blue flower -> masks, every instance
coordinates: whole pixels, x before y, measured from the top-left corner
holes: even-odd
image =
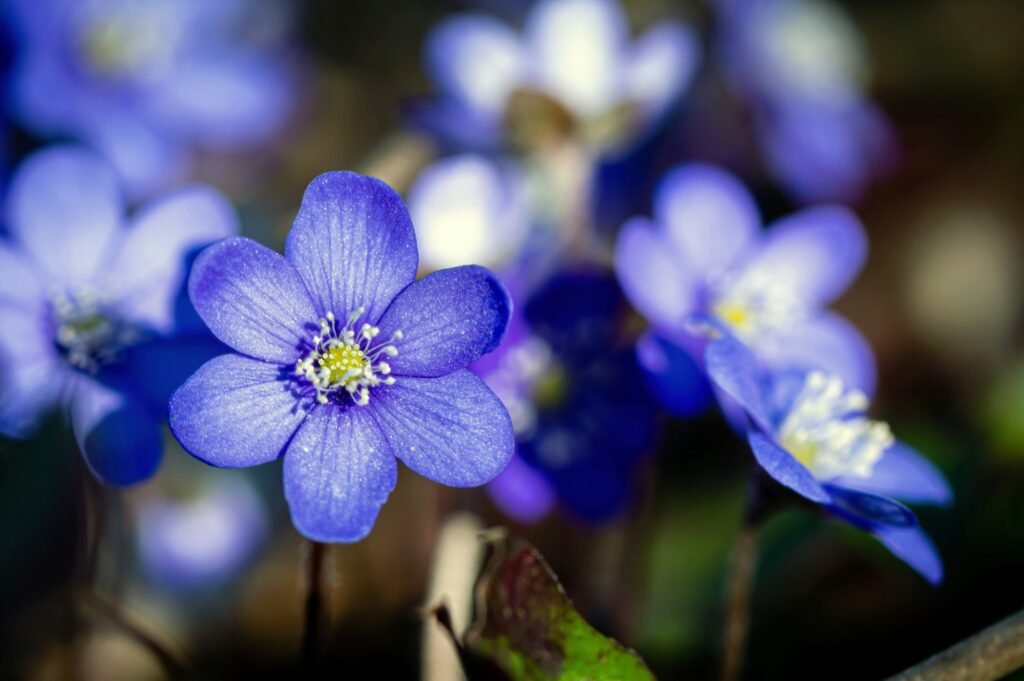
[[[501,349],[472,366],[507,404],[516,429],[517,459],[489,488],[492,497],[507,514],[527,523],[541,519],[558,501],[578,519],[594,523],[610,520],[627,508],[636,484],[635,473],[651,447],[654,434],[653,403],[643,386],[636,383],[637,367],[634,353],[617,338],[617,323],[621,321],[623,301],[614,280],[601,272],[576,270],[556,274],[527,297],[524,315],[513,319],[507,339]]]
[[[291,80],[281,58],[259,42],[267,42],[254,3],[238,0],[211,3],[203,0],[84,0],[12,0],[8,9],[17,48],[11,101],[14,117],[35,133],[47,136],[73,136],[102,151],[114,164],[132,195],[139,195],[186,173],[192,147],[215,150],[239,148],[262,140],[281,127],[291,107]],[[280,14],[266,18],[279,24]],[[245,39],[246,26],[254,35]]]
[[[516,137],[520,141],[570,134],[600,152],[637,140],[653,128],[688,86],[698,61],[696,37],[688,27],[671,21],[655,25],[636,40],[630,41],[628,20],[616,0],[542,0],[530,8],[521,34],[505,23],[483,13],[466,13],[446,20],[434,29],[425,46],[425,66],[439,89],[439,99],[423,114],[426,124],[463,147],[493,149]]]
[[[872,352],[858,331],[842,317],[822,309],[843,292],[861,269],[867,253],[866,235],[855,215],[838,205],[808,208],[777,221],[764,232],[754,200],[738,180],[718,168],[696,164],[678,167],[664,178],[654,197],[654,220],[636,217],[624,225],[615,251],[615,269],[630,302],[651,322],[656,338],[645,337],[640,346],[640,357],[676,410],[692,414],[708,391],[698,378],[705,336],[701,327],[713,326],[737,337],[771,368],[820,369],[840,376],[845,383],[869,393],[874,389],[875,370]],[[677,347],[666,349],[668,340]]]
[[[74,433],[91,469],[102,481],[126,485],[147,478],[156,470],[162,451],[161,423],[172,387],[218,350],[218,345],[203,330],[189,327],[189,308],[180,301],[189,254],[237,231],[236,215],[227,200],[212,189],[196,186],[182,189],[143,206],[127,223],[116,175],[104,161],[82,149],[58,147],[38,152],[26,160],[12,178],[6,218],[11,239],[0,241],[0,412],[0,433],[20,438],[31,433],[46,412],[59,406],[69,410]]]
[[[208,248],[196,259],[188,284],[192,303],[213,334],[237,352],[210,360],[175,393],[170,402],[170,428],[187,451],[209,464],[222,467],[245,467],[270,462],[283,454],[284,491],[296,526],[305,536],[322,541],[356,542],[370,532],[381,507],[397,481],[396,456],[416,472],[442,484],[461,487],[482,485],[500,473],[513,453],[513,432],[507,411],[495,395],[465,366],[498,345],[507,325],[511,303],[505,289],[489,271],[474,265],[438,271],[414,283],[418,262],[417,244],[409,215],[400,198],[383,182],[342,171],[319,176],[308,186],[282,256],[250,240],[232,237]]]
[[[922,456],[907,445],[894,439],[887,424],[867,418],[868,397],[861,391],[845,387],[841,378],[816,371],[763,375],[755,357],[737,339],[725,336],[707,345],[707,370],[714,384],[746,414],[749,423],[748,442],[760,467],[779,483],[824,508],[829,513],[873,534],[892,552],[934,584],[942,580],[942,565],[935,549],[912,512],[896,500],[909,503],[947,505],[952,502],[952,492],[940,472]]]
[[[873,177],[891,164],[895,151],[894,135],[883,113],[866,97],[861,83],[867,71],[865,49],[855,28],[839,8],[825,0],[718,0],[720,34],[718,51],[728,75],[749,112],[768,169],[794,199],[804,202],[857,200]]]

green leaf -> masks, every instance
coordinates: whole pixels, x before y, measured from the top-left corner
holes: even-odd
[[[654,681],[654,676],[639,656],[592,628],[574,608],[557,579],[536,549],[521,539],[504,537],[492,541],[492,554],[480,576],[476,588],[476,617],[465,636],[466,648],[476,655],[490,660],[506,673],[512,681]]]

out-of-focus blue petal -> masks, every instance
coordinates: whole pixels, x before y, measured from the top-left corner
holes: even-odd
[[[528,524],[538,522],[550,513],[557,500],[556,490],[546,478],[519,457],[515,455],[504,470],[487,487],[490,496],[505,514],[520,522]]]
[[[936,548],[925,532],[919,527],[902,528],[890,527],[879,528],[874,533],[876,538],[894,554],[923,576],[929,582],[933,585],[938,585],[943,580],[943,568],[941,559]]]
[[[665,227],[683,260],[676,266],[689,268],[694,276],[707,283],[719,276],[737,260],[759,235],[761,223],[757,207],[751,195],[739,180],[722,169],[702,164],[690,164],[675,169],[662,180],[655,195],[654,213],[659,223]]]
[[[380,510],[397,481],[397,463],[391,448],[370,410],[353,405],[345,407],[330,405],[316,409],[303,424],[288,446],[283,465],[284,490],[294,524],[303,535],[317,541],[330,542],[353,542],[364,538],[371,530]]]
[[[709,343],[705,351],[705,364],[708,375],[712,382],[745,411],[758,427],[767,432],[771,432],[769,412],[761,382],[761,377],[757,361],[748,348],[731,336],[724,336]]]
[[[95,380],[83,374],[77,374],[72,391],[71,416],[74,434],[88,466],[100,480],[112,485],[129,485],[148,479],[157,469],[162,457],[163,441],[158,422],[155,416],[138,396]]]
[[[947,507],[953,500],[953,493],[948,483],[940,471],[922,455],[904,443],[896,442],[887,450],[873,468],[871,476],[867,478],[851,477],[841,478],[833,482],[850,488],[892,497],[908,503],[917,504],[934,504]]]
[[[831,512],[864,529],[873,530],[881,526],[908,527],[917,525],[917,519],[911,510],[894,500],[880,495],[847,488],[832,481],[823,485],[831,498],[827,506]]]
[[[59,404],[72,376],[58,356],[41,309],[22,308],[0,303],[0,434],[11,437],[26,437],[32,433],[44,415]]]
[[[777,371],[794,369],[801,370],[820,370],[840,377],[846,387],[859,389],[869,396],[873,394],[876,385],[877,371],[873,351],[858,329],[841,316],[826,311],[774,336],[759,348],[760,356]]]
[[[123,205],[117,179],[111,168],[99,157],[84,149],[73,147],[54,147],[37,152],[24,161],[12,179],[7,208],[7,225],[12,235],[48,276],[50,282],[80,283],[87,281],[97,273],[113,237],[120,227]]]
[[[526,73],[526,64],[520,39],[510,27],[488,16],[480,14],[466,14],[447,19],[432,31],[425,46],[425,65],[442,93],[460,103],[464,108],[482,113],[492,119],[500,119],[504,112],[508,97],[522,82]]]
[[[790,292],[807,305],[825,305],[844,292],[863,267],[867,254],[867,239],[861,223],[851,211],[841,206],[823,206],[803,210],[778,221],[771,226],[763,245],[747,264],[742,276],[770,282]]]
[[[239,352],[261,359],[291,365],[298,359],[300,346],[309,341],[318,328],[316,324],[321,315],[314,310],[313,303],[299,274],[281,255],[251,240],[233,236],[207,248],[197,257],[192,268],[188,284],[189,295],[197,312],[215,336]],[[304,337],[306,329],[310,331],[309,338]]]
[[[531,219],[524,177],[517,171],[498,164],[478,155],[463,154],[438,161],[420,174],[408,193],[408,207],[415,227],[422,266],[434,269],[469,264],[492,266],[518,253],[527,235]]]
[[[393,189],[379,180],[350,172],[329,172],[316,177],[306,189],[300,209],[286,241],[286,257],[303,278],[321,316],[329,311],[342,320],[361,306],[365,308],[364,319],[374,324],[397,294],[412,282],[416,274],[418,259],[415,235],[407,209]]]
[[[601,113],[610,108],[623,93],[623,70],[628,42],[628,21],[619,4],[613,0],[540,0],[528,14],[524,29],[524,39],[533,61],[533,77],[539,87],[549,92],[573,111],[584,117]]]
[[[761,433],[750,432],[748,440],[756,459],[761,467],[773,478],[781,484],[810,500],[819,503],[828,503],[831,499],[829,493],[814,477],[809,470],[794,458],[791,454]]]
[[[263,140],[281,128],[291,110],[294,98],[290,76],[279,60],[252,53],[230,50],[192,54],[176,68],[173,78],[160,88],[154,105],[169,128],[178,131],[182,138],[192,140],[210,149],[232,149]]]
[[[507,410],[480,378],[464,369],[439,378],[399,377],[395,385],[375,388],[370,405],[396,456],[414,471],[441,484],[458,487],[478,486],[492,480],[505,468],[514,451],[514,434]]]
[[[145,498],[137,511],[137,544],[142,565],[146,573],[164,585],[185,588],[200,588],[225,582],[239,570],[256,552],[268,533],[269,521],[262,501],[251,485],[235,475],[231,477],[211,477],[201,484],[195,495],[183,500],[167,498]]]
[[[188,378],[207,362],[229,351],[227,347],[208,333],[197,333],[189,335],[176,335],[153,338],[126,349],[124,358],[116,368],[118,374],[130,380],[136,391],[165,416],[168,402],[173,393],[186,382]]]
[[[282,367],[234,354],[225,354],[206,363],[171,397],[169,408],[169,425],[176,438],[191,455],[212,465],[229,468],[245,467],[270,462],[278,457],[307,414],[299,407],[299,401],[282,375]]]
[[[688,314],[693,311],[697,301],[697,285],[689,266],[654,224],[643,218],[633,218],[623,226],[616,246],[614,266],[619,282],[632,304],[658,328],[671,331],[682,331]]]
[[[674,415],[686,418],[698,415],[707,409],[714,400],[713,393],[701,367],[689,351],[653,332],[647,332],[638,340],[636,348],[638,362],[645,372],[650,389],[662,406]]]
[[[693,30],[686,26],[675,22],[665,22],[655,26],[639,37],[633,45],[625,67],[625,87],[630,99],[640,106],[645,116],[651,119],[659,118],[689,86],[696,71],[699,60],[699,40]]]
[[[176,299],[185,281],[186,267],[191,256],[213,242],[238,233],[237,215],[228,200],[216,190],[201,185],[179,190],[143,208],[118,244],[107,272],[109,282],[107,289],[116,300],[118,310],[128,319],[142,322],[154,330],[167,334],[174,329]]]
[[[380,320],[381,339],[388,338],[399,329],[404,336],[396,344],[398,355],[387,360],[396,376],[441,376],[463,368],[498,345],[508,325],[512,302],[507,291],[495,275],[483,267],[468,265],[435,272],[412,284],[397,297]]]
[[[5,242],[0,242],[0,270],[3,274],[0,278],[0,306],[12,306],[27,310],[40,310],[45,304],[45,291],[39,275],[25,254],[10,247]]]

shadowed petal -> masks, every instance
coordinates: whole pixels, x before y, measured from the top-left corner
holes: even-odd
[[[7,224],[13,236],[54,282],[77,283],[87,281],[99,268],[112,238],[119,229],[123,206],[116,176],[108,164],[92,152],[77,147],[56,147],[37,152],[24,161],[12,180],[7,205]]]
[[[97,381],[91,377],[80,374],[75,377],[72,393],[71,417],[74,434],[88,466],[101,481],[115,485],[128,485],[140,482],[152,476],[160,464],[163,450],[163,441],[157,419],[138,397]]]
[[[773,369],[782,370],[794,369],[822,371],[839,376],[846,387],[859,389],[867,395],[872,395],[876,385],[877,371],[873,351],[859,330],[844,318],[831,312],[826,312],[776,336],[759,346],[759,354]]]
[[[929,582],[933,585],[938,585],[943,580],[943,568],[941,559],[933,543],[924,531],[919,527],[904,528],[886,527],[873,532],[877,539],[896,556],[922,575]]]
[[[205,249],[197,258],[192,268],[188,284],[190,298],[197,312],[216,337],[238,351],[260,359],[291,365],[298,359],[300,345],[309,338],[308,327],[320,318],[298,273],[281,255],[249,239],[234,236]]]
[[[827,304],[844,292],[863,267],[867,254],[867,239],[860,222],[851,211],[838,205],[806,209],[776,222],[769,230],[762,249],[747,264],[743,276],[763,281],[770,281],[790,292],[806,304],[814,306]]]
[[[947,507],[953,500],[953,493],[948,483],[940,471],[928,460],[909,446],[901,442],[897,442],[887,449],[873,469],[871,477],[867,478],[848,477],[834,481],[846,487],[888,496],[913,504],[934,504]]]
[[[514,456],[504,471],[495,478],[487,487],[488,492],[495,504],[506,514],[519,522],[528,523],[538,522],[551,512],[557,500],[556,490],[546,478],[518,456]]]
[[[628,21],[617,2],[610,0],[542,0],[530,10],[524,29],[525,41],[531,54],[536,60],[533,66],[538,83],[571,109],[583,116],[598,114],[613,105],[621,94],[623,61],[628,39]]]
[[[364,538],[371,530],[379,512],[397,480],[397,464],[388,443],[369,410],[355,406],[344,408],[331,406],[316,409],[302,426],[289,445],[284,461],[283,472],[285,493],[296,528],[304,535],[317,541],[334,542],[353,542]]]
[[[687,263],[649,220],[635,217],[623,226],[616,246],[614,266],[618,279],[631,303],[657,327],[667,330],[682,331],[685,319],[695,306],[697,294],[695,283]]]
[[[767,432],[771,432],[764,392],[760,383],[760,371],[755,358],[745,346],[731,336],[725,336],[709,343],[705,351],[705,362],[708,375],[713,383],[740,406],[761,429]]]
[[[665,22],[652,27],[635,42],[626,66],[625,77],[625,86],[630,98],[642,107],[646,116],[656,118],[672,105],[682,92],[689,87],[699,61],[699,46],[697,36],[690,28],[676,22]]]
[[[807,468],[801,464],[788,452],[760,433],[750,433],[748,440],[756,459],[762,468],[776,481],[812,501],[819,503],[828,503],[831,499],[830,495],[814,477]]]
[[[397,294],[414,280],[418,262],[415,235],[407,209],[395,191],[379,180],[349,172],[329,172],[314,179],[307,188],[286,244],[286,257],[300,274],[314,299],[320,317],[330,310],[341,320],[361,306],[366,310],[364,320],[375,323]]]
[[[514,436],[508,412],[499,400],[476,375],[464,369],[439,378],[400,377],[394,385],[376,389],[372,395],[370,405],[396,456],[417,473],[442,484],[458,487],[478,486],[490,481],[504,469],[513,454]]]
[[[442,93],[455,99],[463,105],[497,118],[503,115],[508,96],[521,82],[525,74],[525,61],[519,36],[507,25],[488,16],[477,14],[465,14],[445,20],[430,33],[425,48],[425,65]]]
[[[127,318],[142,321],[155,330],[166,333],[174,329],[174,302],[184,283],[188,259],[204,246],[238,233],[238,220],[232,206],[222,194],[209,187],[195,186],[177,191],[147,206],[138,214],[113,257],[109,270],[110,289],[116,292],[117,307]]]
[[[638,361],[645,373],[648,384],[660,403],[674,415],[686,418],[697,416],[708,408],[713,400],[713,394],[704,373],[691,352],[670,341],[648,332],[638,340],[636,348]]]
[[[691,268],[693,277],[709,282],[724,272],[758,236],[761,224],[756,204],[747,189],[732,175],[716,167],[700,164],[690,164],[674,170],[663,179],[655,195],[654,213],[658,222],[662,224],[685,261],[678,266]]]
[[[864,529],[873,530],[881,526],[908,527],[916,525],[918,521],[912,511],[901,504],[887,497],[847,488],[831,482],[823,485],[831,497],[828,508],[835,514]]]
[[[498,346],[508,324],[512,303],[508,293],[493,273],[482,267],[471,265],[438,271],[412,284],[399,295],[380,320],[381,338],[387,338],[396,330],[402,330],[403,338],[395,343],[400,353],[389,362],[395,375],[441,376],[462,368]]]
[[[299,408],[299,401],[281,375],[282,367],[234,354],[224,354],[206,363],[171,397],[169,408],[169,425],[176,438],[190,454],[214,466],[232,468],[252,466],[272,461],[279,456],[307,414]]]

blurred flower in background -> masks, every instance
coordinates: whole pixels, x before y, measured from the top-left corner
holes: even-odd
[[[78,443],[92,471],[105,482],[128,485],[150,477],[159,463],[163,445],[160,430],[171,390],[205,360],[220,352],[220,346],[206,333],[189,327],[195,313],[179,300],[190,256],[201,247],[238,231],[237,218],[231,205],[215,190],[200,185],[181,189],[144,205],[127,220],[117,176],[103,159],[81,148],[53,147],[26,158],[13,177],[5,217],[12,239],[0,245],[0,316],[0,433],[21,438],[30,435],[49,410],[67,407]]]
[[[632,41],[627,17],[615,0],[541,0],[528,10],[521,33],[501,20],[483,13],[467,13],[448,18],[432,30],[424,49],[424,64],[439,91],[437,99],[420,111],[420,122],[456,147],[480,150],[496,150],[511,144],[529,149],[543,147],[570,138],[600,154],[630,146],[649,134],[687,89],[698,62],[698,38],[688,26],[671,20],[657,24]]]
[[[5,4],[15,48],[11,100],[12,113],[23,126],[43,137],[69,136],[97,148],[111,160],[133,198],[188,176],[192,158],[197,149],[218,151],[240,149],[267,139],[281,128],[293,106],[296,88],[286,60],[287,5],[269,0],[230,0],[212,3],[201,0],[13,0]]]
[[[719,30],[718,55],[735,91],[751,119],[764,161],[771,174],[797,202],[854,201],[862,197],[870,181],[893,164],[896,142],[887,118],[862,90],[868,74],[868,60],[862,38],[839,6],[827,0],[715,0]]]

